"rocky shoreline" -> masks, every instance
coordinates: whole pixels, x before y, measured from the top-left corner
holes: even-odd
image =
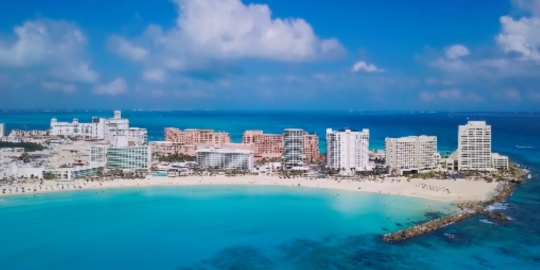
[[[506,181],[500,183],[494,196],[488,200],[477,202],[463,202],[457,204],[459,210],[456,212],[443,217],[420,224],[392,233],[387,233],[382,237],[385,242],[399,242],[425,234],[432,232],[441,228],[464,220],[477,215],[484,215],[497,220],[506,221],[510,219],[504,214],[488,210],[489,206],[506,200],[512,194],[516,187],[521,181]]]

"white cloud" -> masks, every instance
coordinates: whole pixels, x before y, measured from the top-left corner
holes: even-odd
[[[521,100],[521,96],[518,90],[514,88],[512,88],[504,91],[503,92],[502,99],[510,101],[519,101]]]
[[[51,77],[64,80],[70,82],[80,82],[91,83],[96,82],[100,79],[98,73],[92,70],[91,69],[88,63],[74,63],[67,68],[63,67],[51,67],[48,73]]]
[[[367,64],[367,63],[363,61],[359,61],[355,63],[351,69],[351,72],[357,72],[362,71],[370,73],[373,72],[381,72],[385,70],[381,69],[380,69],[375,66],[376,65],[371,64]]]
[[[194,66],[199,69],[203,64],[212,67],[208,60],[247,59],[264,59],[282,61],[309,61],[336,57],[341,55],[346,51],[336,39],[323,39],[318,37],[311,26],[304,19],[290,18],[273,18],[269,6],[262,4],[244,4],[239,0],[172,0],[179,6],[179,15],[173,28],[169,30],[164,30],[155,25],[149,26],[144,34],[135,40],[130,42],[118,37],[111,37],[117,53],[135,60],[147,59],[146,64],[149,68],[165,68],[173,70],[184,70]]]
[[[432,93],[423,91],[425,92],[419,92],[419,97],[422,101],[427,102],[432,101],[435,97],[436,96]]]
[[[501,49],[506,53],[513,52],[518,54],[525,60],[540,60],[540,19],[536,17],[526,18],[520,18],[519,20],[515,20],[511,17],[507,16],[504,16],[499,19],[502,27],[501,32],[496,39]]]
[[[109,95],[115,96],[126,92],[127,90],[127,85],[124,80],[123,78],[117,78],[111,82],[107,84],[103,84],[97,85],[94,89],[94,93],[98,94]]]
[[[438,95],[440,98],[444,99],[448,99],[452,100],[455,99],[459,99],[461,96],[461,92],[459,89],[453,88],[455,89],[444,90],[439,92]]]
[[[540,102],[540,91],[529,91],[528,93],[528,97],[531,99],[535,101]]]
[[[462,45],[459,44],[455,45],[445,48],[445,54],[447,59],[451,60],[455,60],[463,57],[464,56],[469,55],[469,51],[467,47],[466,47]]]
[[[144,79],[148,81],[154,81],[163,82],[166,78],[166,71],[162,69],[152,69],[144,71],[143,76]]]
[[[514,6],[522,10],[524,10],[536,15],[536,16],[540,16],[540,0],[514,0],[512,1],[514,5]]]
[[[73,84],[68,84],[57,82],[51,82],[43,81],[42,83],[41,81],[41,86],[46,89],[50,90],[61,91],[65,93],[72,93],[76,91],[76,86]]]
[[[15,68],[23,69],[26,68],[33,68],[44,69],[49,76],[59,79],[76,82],[95,82],[99,79],[99,75],[89,67],[88,61],[84,60],[86,42],[86,38],[80,30],[74,25],[65,21],[43,20],[36,20],[32,21],[27,21],[22,25],[14,27],[14,32],[16,36],[16,40],[12,42],[0,40],[0,67]]]
[[[116,53],[122,56],[135,61],[140,61],[146,58],[148,54],[148,50],[138,46],[136,46],[128,42],[122,37],[112,36],[109,40],[110,45]]]
[[[425,91],[419,93],[419,97],[421,101],[427,102],[432,101],[437,99],[448,100],[457,100],[461,98],[462,97],[461,93],[461,89],[454,88],[452,89],[444,90],[435,92],[431,92]]]

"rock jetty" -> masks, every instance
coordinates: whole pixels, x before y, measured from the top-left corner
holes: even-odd
[[[399,242],[418,236],[432,232],[441,228],[464,220],[477,215],[485,215],[493,219],[504,221],[509,220],[509,218],[503,214],[488,210],[488,206],[504,201],[510,196],[515,189],[517,183],[511,182],[503,182],[497,187],[496,194],[489,200],[478,202],[471,202],[459,203],[457,206],[461,209],[456,212],[443,217],[420,224],[392,233],[388,233],[383,236],[383,240],[387,242]]]

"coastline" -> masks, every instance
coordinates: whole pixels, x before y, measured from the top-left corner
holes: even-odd
[[[61,182],[47,181],[41,186],[37,183],[16,184],[11,186],[1,186],[0,191],[6,190],[6,193],[0,193],[0,197],[49,193],[93,189],[127,188],[161,186],[185,186],[214,185],[218,186],[237,185],[280,186],[286,186],[316,188],[335,190],[377,193],[383,194],[421,198],[436,201],[456,203],[470,201],[482,201],[488,199],[493,195],[498,183],[487,183],[483,181],[462,180],[412,179],[408,182],[406,177],[394,177],[374,181],[364,180],[360,181],[346,180],[320,179],[311,180],[307,178],[281,179],[277,176],[262,176],[237,176],[233,177],[219,176],[196,176],[174,177],[148,177],[144,179],[119,179],[107,181],[98,181],[88,182],[81,180],[70,182]],[[24,186],[25,192],[21,192]]]

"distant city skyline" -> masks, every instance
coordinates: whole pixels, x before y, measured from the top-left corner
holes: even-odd
[[[20,0],[0,2],[0,10],[4,11],[0,21],[0,109],[82,109],[249,110],[303,110],[422,111],[539,111],[540,97],[540,0],[417,1],[359,1],[255,0],[166,0],[150,1],[58,0],[52,1]]]

